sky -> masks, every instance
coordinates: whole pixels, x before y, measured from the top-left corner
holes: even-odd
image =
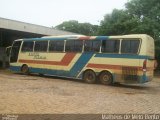
[[[118,9],[122,9],[125,8],[125,3],[129,0],[0,0],[0,17],[10,19],[16,20],[29,23],[45,26],[50,27],[58,25],[65,21],[73,20],[77,20],[81,23],[87,22],[92,24],[99,25],[101,20],[103,20],[105,14],[107,14],[111,13],[114,8]]]

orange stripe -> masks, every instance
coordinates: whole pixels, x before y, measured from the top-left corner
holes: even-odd
[[[129,66],[115,65],[101,64],[95,64],[91,63],[87,65],[87,67],[94,68],[107,69],[112,69],[121,70],[123,66],[124,67],[137,68],[138,68],[139,71],[142,71],[143,68],[139,66]],[[153,68],[151,67],[147,67],[147,71],[153,71]]]
[[[66,53],[64,57],[63,57],[61,61],[49,61],[35,60],[28,60],[20,59],[19,62],[22,63],[27,63],[40,64],[54,65],[68,66],[71,61],[72,61],[76,54],[77,53]]]
[[[90,40],[90,37],[88,36],[83,36],[85,37],[80,37],[79,40]]]
[[[94,68],[108,69],[112,69],[121,70],[122,68],[122,66],[120,65],[115,65],[101,64],[91,64],[93,63],[89,64],[88,63],[87,67]],[[142,67],[136,66],[124,66],[127,67],[138,68],[138,70],[142,70]]]

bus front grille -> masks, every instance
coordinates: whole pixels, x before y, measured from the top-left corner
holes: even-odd
[[[137,80],[138,80],[138,75],[137,77],[138,72],[138,68],[130,67],[122,67],[122,79],[127,80],[134,80],[132,81]]]

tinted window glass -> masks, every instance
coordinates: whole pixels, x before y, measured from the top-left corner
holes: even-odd
[[[74,51],[78,52],[82,52],[83,45],[83,41],[81,40],[76,40],[75,43]]]
[[[103,40],[102,45],[102,52],[111,53],[118,53],[119,52],[119,48],[120,40]]]
[[[93,41],[92,46],[93,51],[95,52],[99,52],[101,44],[101,41]]]
[[[137,54],[139,47],[139,45],[140,41],[138,40],[123,40],[122,42],[121,49],[121,53],[126,53]]]
[[[55,51],[56,47],[56,41],[50,41],[49,44],[49,51]]]
[[[35,45],[34,51],[39,52],[46,52],[47,50],[48,45],[48,41],[37,41],[36,40]]]
[[[29,52],[33,51],[33,47],[34,43],[33,41],[24,41],[23,44],[22,48],[22,52]]]
[[[81,40],[69,40],[66,42],[66,46],[65,51],[68,52],[81,52],[82,50],[83,45],[83,41]]]
[[[64,41],[50,41],[49,45],[50,43],[49,47],[49,51],[61,51],[61,53],[64,49]]]
[[[74,51],[74,42],[75,44],[74,40],[68,40],[66,43],[65,51],[68,52]]]
[[[92,50],[92,41],[88,40],[84,41],[84,51],[87,52],[91,52]]]
[[[89,41],[85,41],[84,44],[84,51],[89,52],[99,52],[101,44],[101,41],[95,40],[87,40]]]

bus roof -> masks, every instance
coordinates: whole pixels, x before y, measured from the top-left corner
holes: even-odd
[[[78,35],[69,35],[55,36],[46,36],[39,38],[33,38],[21,39],[15,40],[18,41],[39,41],[43,40],[41,41],[46,40],[75,40],[73,39],[80,40],[100,40],[109,39],[113,39],[120,38],[118,39],[125,38],[142,38],[147,37],[150,35],[142,34],[132,34],[128,35],[124,35],[110,36],[92,36]]]

